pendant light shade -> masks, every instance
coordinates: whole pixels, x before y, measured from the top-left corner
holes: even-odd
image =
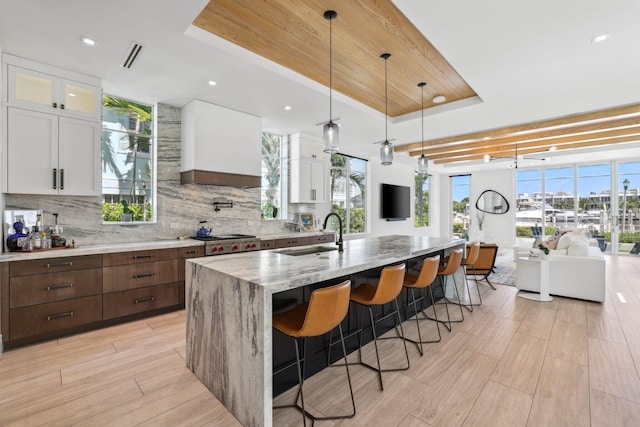
[[[421,143],[421,155],[418,161],[418,167],[417,174],[424,178],[428,175],[428,160],[424,153],[424,87],[428,83],[422,82],[417,85],[421,88]]]
[[[393,161],[393,144],[389,142],[387,133],[388,129],[388,105],[387,82],[387,61],[392,55],[388,53],[385,53],[380,56],[385,62],[385,141],[381,144],[380,151],[380,157],[382,165],[391,165]]]
[[[329,39],[329,90],[330,98],[329,109],[330,113],[329,121],[323,125],[323,134],[324,152],[329,153],[337,153],[339,149],[339,129],[337,124],[332,121],[333,118],[332,113],[332,20],[337,17],[337,12],[330,10],[324,11],[324,18],[328,20],[330,24]]]

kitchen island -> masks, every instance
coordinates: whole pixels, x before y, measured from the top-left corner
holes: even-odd
[[[188,260],[186,264],[186,291],[185,300],[187,320],[186,331],[187,346],[186,350],[187,366],[245,426],[271,426],[272,419],[272,296],[278,293],[336,279],[349,278],[351,275],[462,246],[466,241],[458,239],[397,235],[346,241],[342,254],[336,250],[306,254],[301,247],[297,253],[289,249],[273,250]]]

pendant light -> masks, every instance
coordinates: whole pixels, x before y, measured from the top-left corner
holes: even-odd
[[[422,125],[421,142],[421,155],[418,161],[418,170],[417,172],[419,176],[424,177],[428,176],[428,160],[424,153],[424,88],[428,83],[422,82],[417,85],[421,88],[421,121]]]
[[[323,151],[327,153],[337,153],[339,149],[339,129],[337,124],[332,121],[333,118],[332,113],[332,20],[337,17],[337,12],[332,10],[328,10],[324,12],[324,18],[329,20],[330,25],[329,52],[330,50],[329,60],[329,87],[330,101],[329,105],[330,117],[328,122],[323,125],[323,139],[324,147]]]
[[[385,53],[380,56],[385,62],[385,141],[381,145],[380,150],[380,154],[381,164],[386,166],[392,164],[393,160],[393,144],[389,142],[387,133],[388,127],[388,106],[387,83],[387,61],[392,55],[388,53]]]

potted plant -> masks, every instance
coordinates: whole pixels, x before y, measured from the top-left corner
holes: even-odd
[[[121,203],[123,210],[121,222],[132,222],[133,216],[133,214],[128,204],[125,200],[122,200]]]

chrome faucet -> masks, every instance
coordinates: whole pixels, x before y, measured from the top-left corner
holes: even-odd
[[[325,230],[329,219],[331,216],[335,216],[338,219],[339,223],[339,238],[336,244],[338,246],[338,250],[339,252],[343,252],[343,243],[342,224],[342,220],[340,216],[338,214],[334,212],[330,212],[324,219],[323,230]]]

